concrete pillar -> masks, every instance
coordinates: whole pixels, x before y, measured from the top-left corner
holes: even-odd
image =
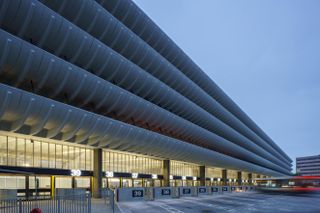
[[[29,177],[31,176],[27,175],[25,177],[25,195],[27,199],[31,194],[30,191]]]
[[[242,172],[240,171],[238,171],[237,176],[237,181],[239,186],[242,185]]]
[[[166,187],[170,186],[170,160],[164,160],[163,163],[163,186]]]
[[[72,188],[76,188],[77,186],[76,179],[73,175],[72,180]]]
[[[248,175],[248,179],[249,185],[252,185],[252,182],[253,178],[251,177],[253,177],[252,173],[249,173]]]
[[[222,176],[223,182],[222,180],[223,185],[227,185],[227,177],[228,179],[227,174],[227,170],[225,169],[223,170],[222,171]]]
[[[205,186],[206,184],[206,173],[205,170],[206,172],[205,166],[200,166],[200,186]]]
[[[93,170],[93,197],[96,198],[101,198],[101,191],[100,191],[102,187],[102,149],[94,149]]]

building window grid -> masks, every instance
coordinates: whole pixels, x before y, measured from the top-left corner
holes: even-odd
[[[191,164],[180,162],[174,161],[170,161],[170,174],[178,176],[190,176],[199,177],[200,170],[198,165]]]
[[[163,165],[161,160],[151,158],[132,154],[122,153],[118,153],[114,151],[107,150],[103,150],[103,170],[106,171],[121,172],[132,173],[155,174],[162,174],[162,169]],[[107,160],[109,155],[112,160]]]
[[[211,178],[222,178],[222,169],[220,168],[216,168],[206,167],[206,177]]]
[[[12,166],[31,167],[49,168],[64,169],[73,169],[92,170],[93,166],[93,150],[88,148],[77,148],[71,145],[65,145],[52,143],[48,143],[44,141],[34,140],[17,137],[8,136],[0,135],[0,145],[1,149],[0,158],[0,165]],[[78,154],[73,152],[75,158],[72,159],[72,150],[78,150]],[[79,165],[75,165],[75,161],[79,163]],[[67,149],[67,154],[65,154],[65,149]],[[78,161],[74,159],[78,157]],[[66,156],[68,159],[67,161]]]

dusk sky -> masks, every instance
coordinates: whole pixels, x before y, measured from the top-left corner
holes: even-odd
[[[284,0],[280,1],[274,0],[257,1],[253,0],[197,0],[161,0],[157,1],[145,0],[134,0],[138,5],[215,81],[294,161],[296,157],[300,156],[320,154],[320,0]]]

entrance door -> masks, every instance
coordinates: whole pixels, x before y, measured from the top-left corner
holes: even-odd
[[[36,195],[50,195],[51,193],[51,177],[49,176],[30,176],[29,179],[29,187],[30,193],[35,196]]]
[[[133,179],[133,187],[142,187],[142,179]]]
[[[108,188],[115,189],[120,187],[120,178],[108,178]]]
[[[90,177],[75,177],[75,188],[81,188],[90,189]]]
[[[65,177],[59,176],[55,178],[55,188],[72,188],[72,177]]]
[[[154,180],[153,181],[153,186],[156,187],[161,187],[161,180],[156,179]]]
[[[132,187],[132,179],[128,178],[123,178],[122,183],[122,187]]]
[[[144,179],[144,187],[152,187],[153,186],[153,182],[152,184],[153,180],[151,179]]]
[[[0,189],[17,189],[18,191],[18,195],[24,196],[25,195],[26,185],[25,176],[19,176],[11,175],[13,176],[7,175],[9,176],[0,176]]]

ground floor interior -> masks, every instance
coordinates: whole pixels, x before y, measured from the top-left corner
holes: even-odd
[[[147,156],[134,153],[123,152],[106,149],[97,149],[92,147],[23,135],[0,131],[0,189],[17,189],[20,195],[32,195],[36,194],[47,195],[53,195],[56,188],[82,188],[92,192],[97,185],[101,188],[140,187],[183,186],[197,186],[204,185],[208,186],[231,185],[250,185],[255,184],[254,179],[260,177],[266,177],[261,175],[242,171],[230,170],[223,168],[216,168],[184,162]],[[97,178],[96,175],[95,169],[99,171]],[[94,159],[102,159],[99,161]],[[98,155],[101,157],[94,157]]]

